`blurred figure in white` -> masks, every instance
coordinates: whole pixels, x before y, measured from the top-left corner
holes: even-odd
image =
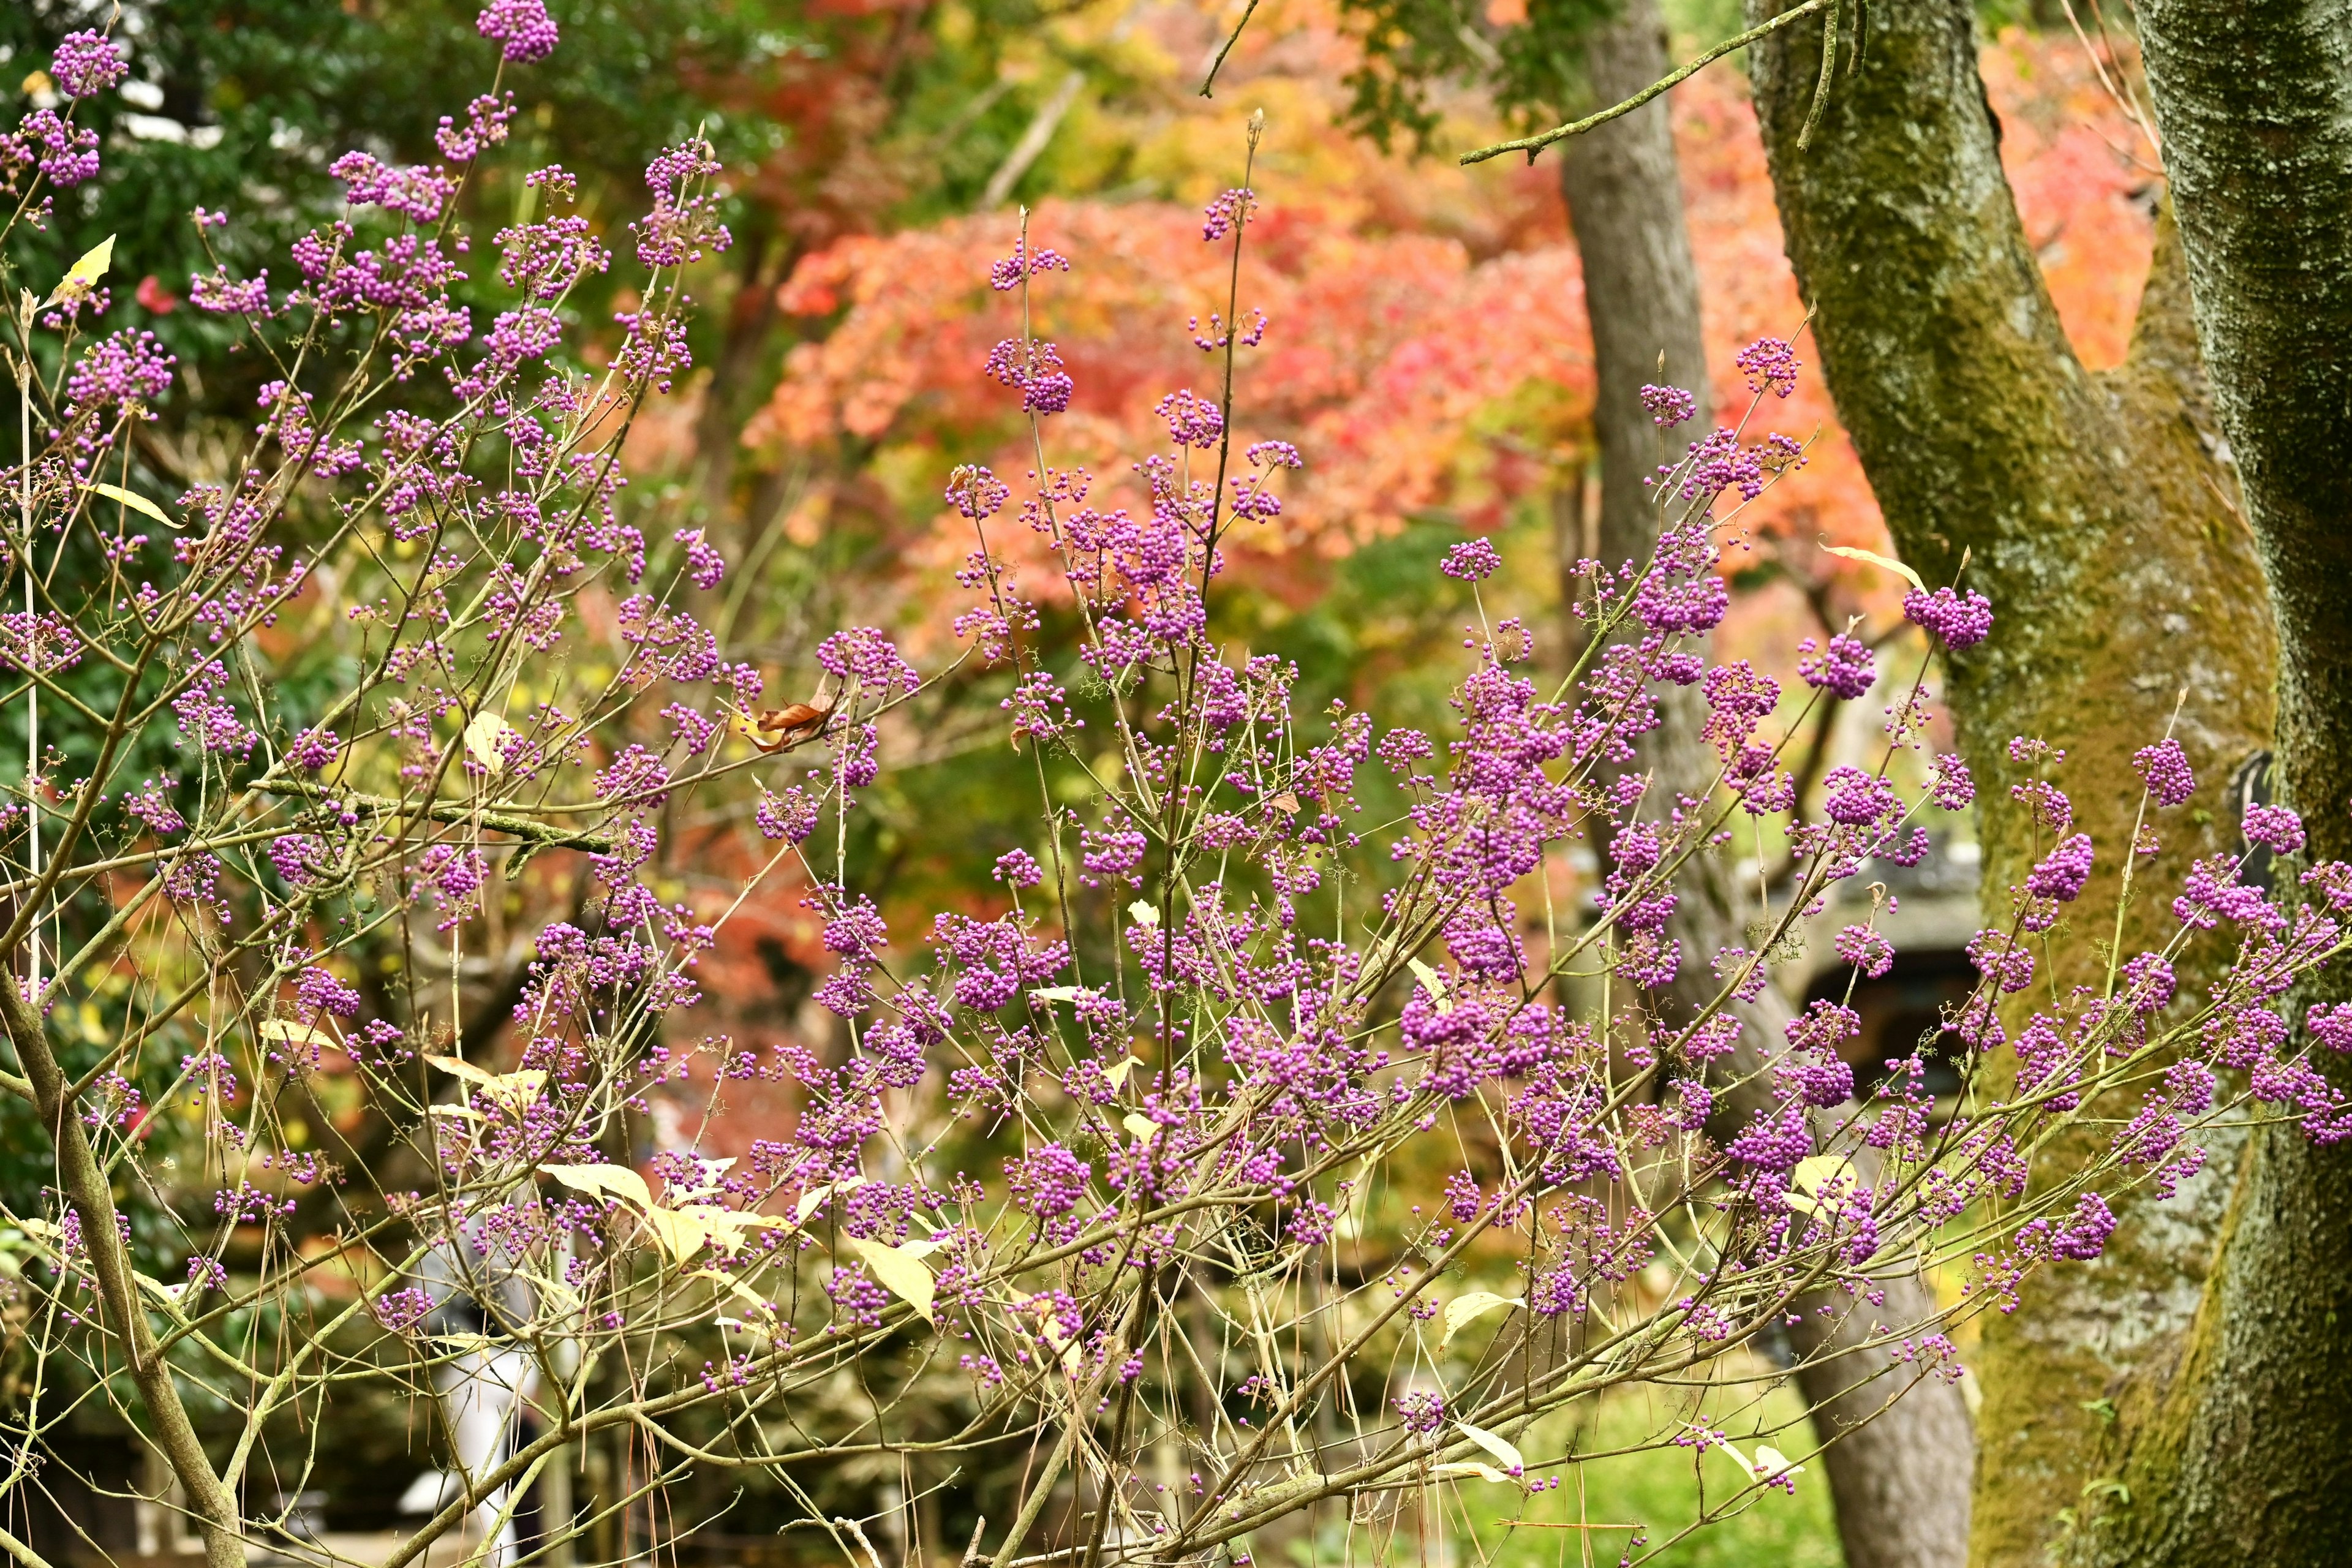
[[[514,1335],[533,1311],[532,1292],[514,1263],[463,1240],[434,1247],[418,1269],[418,1279],[436,1303],[425,1326],[449,1359],[435,1371],[436,1385],[446,1418],[457,1470],[436,1506],[457,1492],[459,1477],[470,1480],[484,1476],[512,1454],[523,1405],[537,1385],[536,1360]],[[518,1556],[517,1531],[506,1514],[510,1489],[501,1485],[480,1498],[468,1523],[478,1542],[495,1532],[475,1562],[481,1568],[509,1568]]]

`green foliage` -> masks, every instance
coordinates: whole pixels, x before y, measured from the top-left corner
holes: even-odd
[[[1526,0],[1524,21],[1499,26],[1487,18],[1496,8],[1478,0],[1342,0],[1341,9],[1363,41],[1364,62],[1346,79],[1352,93],[1349,121],[1386,151],[1402,132],[1422,151],[1427,151],[1443,116],[1431,100],[1434,89],[1448,83],[1483,86],[1515,121],[1525,123],[1562,115],[1584,92],[1581,64],[1582,37],[1613,13],[1612,0]]]
[[[1589,1459],[1568,1473],[1565,1485],[1529,1502],[1522,1517],[1536,1526],[1508,1529],[1504,1509],[1475,1506],[1486,1500],[1466,1496],[1465,1522],[1485,1568],[1559,1568],[1564,1563],[1612,1562],[1629,1546],[1631,1530],[1544,1528],[1570,1524],[1640,1525],[1651,1547],[1665,1547],[1651,1562],[1660,1568],[1837,1568],[1843,1564],[1830,1493],[1818,1459],[1804,1459],[1814,1445],[1800,1396],[1785,1384],[1764,1398],[1754,1415],[1763,1439],[1805,1464],[1792,1496],[1769,1489],[1672,1545],[1664,1544],[1698,1518],[1702,1507],[1720,1507],[1745,1481],[1732,1462],[1718,1452],[1697,1458],[1686,1449],[1647,1448]],[[1631,1394],[1605,1398],[1587,1419],[1579,1448],[1601,1456],[1655,1426],[1654,1395]],[[1738,1436],[1741,1451],[1752,1452],[1755,1441]]]
[[[551,61],[500,70],[496,81],[523,107],[508,146],[488,154],[468,188],[469,216],[495,223],[523,207],[522,174],[557,161],[579,175],[603,226],[617,243],[646,201],[641,171],[652,151],[701,131],[735,176],[728,220],[744,240],[732,261],[749,274],[801,247],[850,231],[966,208],[1033,112],[1019,94],[997,89],[1005,46],[1041,18],[1034,0],[861,11],[781,0],[570,0],[555,8],[564,38]],[[212,268],[189,214],[197,205],[231,216],[212,247],[236,274],[268,268],[279,289],[288,285],[287,244],[342,211],[343,186],[326,173],[334,157],[354,146],[404,163],[438,162],[434,128],[491,86],[498,51],[476,33],[478,0],[374,0],[341,6],[310,0],[149,0],[126,5],[113,31],[131,53],[131,94],[105,92],[80,105],[77,119],[100,133],[105,157],[100,178],[61,194],[47,226],[19,226],[8,247],[24,278],[54,279],[89,245],[117,235],[108,325],[150,328],[194,371],[164,416],[167,426],[226,410],[241,417],[262,374],[235,357],[242,326],[185,304],[190,277]],[[44,64],[66,32],[105,25],[113,6],[85,0],[37,0],[0,10],[0,65],[18,75]],[[590,321],[612,306],[610,283],[574,300]],[[704,362],[724,317],[701,322],[695,348]],[[161,310],[131,303],[131,294],[152,276]]]

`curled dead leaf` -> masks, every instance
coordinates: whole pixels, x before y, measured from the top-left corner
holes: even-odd
[[[806,740],[820,731],[831,715],[834,704],[828,700],[821,703],[797,702],[780,709],[765,710],[757,714],[738,714],[733,727],[762,752],[774,752],[786,745]]]

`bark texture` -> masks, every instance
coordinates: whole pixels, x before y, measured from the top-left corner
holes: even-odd
[[[107,1175],[88,1139],[81,1119],[84,1111],[46,1037],[41,1018],[19,994],[19,983],[13,974],[0,995],[0,1022],[23,1069],[38,1112],[53,1139],[60,1192],[75,1211],[105,1316],[147,1414],[149,1434],[188,1495],[209,1568],[245,1568],[247,1558],[237,1504],[212,1467],[183,1402],[171,1364],[157,1345]]]
[[[2269,578],[2280,646],[2276,789],[2309,823],[2309,858],[2352,858],[2352,468],[2345,461],[2352,434],[2352,7],[2341,3],[2194,5],[2161,0],[2142,9],[2147,68],[2168,153],[2200,338],[2219,416],[2240,466],[2246,509]],[[2104,1490],[2071,1546],[2074,1563],[2108,1564],[2342,1564],[2352,1554],[2352,1149],[2316,1150],[2292,1128],[2258,1134],[2179,1372],[2125,1404],[2110,1451],[2119,1485]],[[2310,1002],[2352,998],[2352,977],[2337,972],[2294,999],[2293,1018]]]
[[[1956,661],[1949,695],[1979,792],[1986,903],[2000,916],[2035,851],[2004,748],[2011,734],[2039,734],[2069,752],[2059,778],[2103,857],[2063,936],[2078,966],[2053,976],[2060,988],[2092,978],[2095,948],[2114,929],[2120,865],[2141,789],[2129,756],[2161,733],[2184,691],[2177,733],[2199,772],[2199,799],[2159,823],[2166,844],[2140,888],[2174,886],[2191,858],[2233,845],[2221,790],[2237,762],[2269,742],[2275,657],[2261,569],[2234,500],[2236,481],[2208,405],[2177,241],[2165,223],[2127,363],[2095,374],[2075,356],[2053,307],[2000,163],[2000,130],[1979,79],[1973,9],[1962,0],[1870,6],[1866,57],[1854,71],[1850,22],[1836,83],[1809,148],[1797,147],[1821,72],[1822,34],[1809,22],[1765,40],[1752,59],[1756,98],[1790,258],[1810,303],[1823,371],[1903,556],[1931,583],[1950,580],[1969,551],[1969,580],[1995,602],[1993,637]],[[2021,1310],[1990,1321],[1977,1363],[1983,1388],[1970,1556],[1982,1564],[2038,1564],[2076,1527],[2107,1411],[2139,1370],[2170,1363],[2197,1306],[2237,1163],[2237,1144],[2218,1140],[2206,1174],[2162,1206],[2134,1194],[2115,1203],[2123,1225],[2100,1264],[2044,1269],[2030,1281]],[[2124,924],[2125,952],[2152,944],[2163,929],[2163,900],[2144,896]],[[2043,1171],[2097,1154],[2105,1141],[2087,1131],[2047,1154]],[[1984,1064],[1993,1093],[2014,1070],[2005,1051]]]
[[[1561,165],[1561,183],[1581,261],[1595,353],[1597,392],[1593,418],[1601,467],[1600,556],[1609,563],[1645,557],[1656,536],[1656,513],[1644,480],[1665,455],[1664,439],[1638,395],[1644,383],[1664,382],[1691,390],[1700,401],[1695,428],[1708,427],[1707,379],[1697,278],[1683,211],[1677,163],[1664,102],[1659,100],[1570,143]],[[1957,1568],[1965,1555],[1973,1436],[1958,1390],[1894,1373],[1884,1352],[1852,1352],[1878,1315],[1841,1297],[1808,1303],[1797,1335],[1798,1381],[1828,1448],[1819,1461],[1831,1484],[1848,1568]],[[1665,33],[1654,0],[1633,0],[1587,43],[1587,68],[1596,99],[1612,102],[1641,89],[1669,69]],[[1704,958],[1742,938],[1742,924],[1723,860],[1703,855],[1685,876],[1675,929],[1696,1003],[1714,989]],[[1714,753],[1699,738],[1705,711],[1696,689],[1678,689],[1662,701],[1664,726],[1645,739],[1641,763],[1677,794],[1703,793],[1715,772]],[[1887,1281],[1887,1314],[1911,1318],[1933,1310],[1924,1284],[1913,1279]],[[1759,1038],[1779,1039],[1790,1014],[1777,994],[1767,992],[1745,1020]],[[1743,1118],[1763,1107],[1731,1106]]]
[[[1698,280],[1683,208],[1679,173],[1665,103],[1657,100],[1569,143],[1559,166],[1561,185],[1582,270],[1597,378],[1593,426],[1601,467],[1601,558],[1611,565],[1646,556],[1657,531],[1645,479],[1664,458],[1665,441],[1638,395],[1644,384],[1659,383],[1690,389],[1700,401],[1694,425],[1703,430],[1710,414]],[[1586,40],[1586,69],[1595,99],[1615,102],[1648,85],[1669,69],[1664,26],[1655,0],[1627,0],[1617,17]]]

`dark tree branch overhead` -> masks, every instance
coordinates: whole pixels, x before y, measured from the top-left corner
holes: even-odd
[[[1717,45],[1684,65],[1670,71],[1664,69],[1662,53],[1659,71],[1639,85],[1628,83],[1617,89],[1626,95],[1608,108],[1536,135],[1499,142],[1462,154],[1457,162],[1467,166],[1512,152],[1525,152],[1531,163],[1546,147],[1585,135],[1641,108],[1715,61],[1802,19],[1831,8],[1832,0],[1801,0],[1800,4]]]

